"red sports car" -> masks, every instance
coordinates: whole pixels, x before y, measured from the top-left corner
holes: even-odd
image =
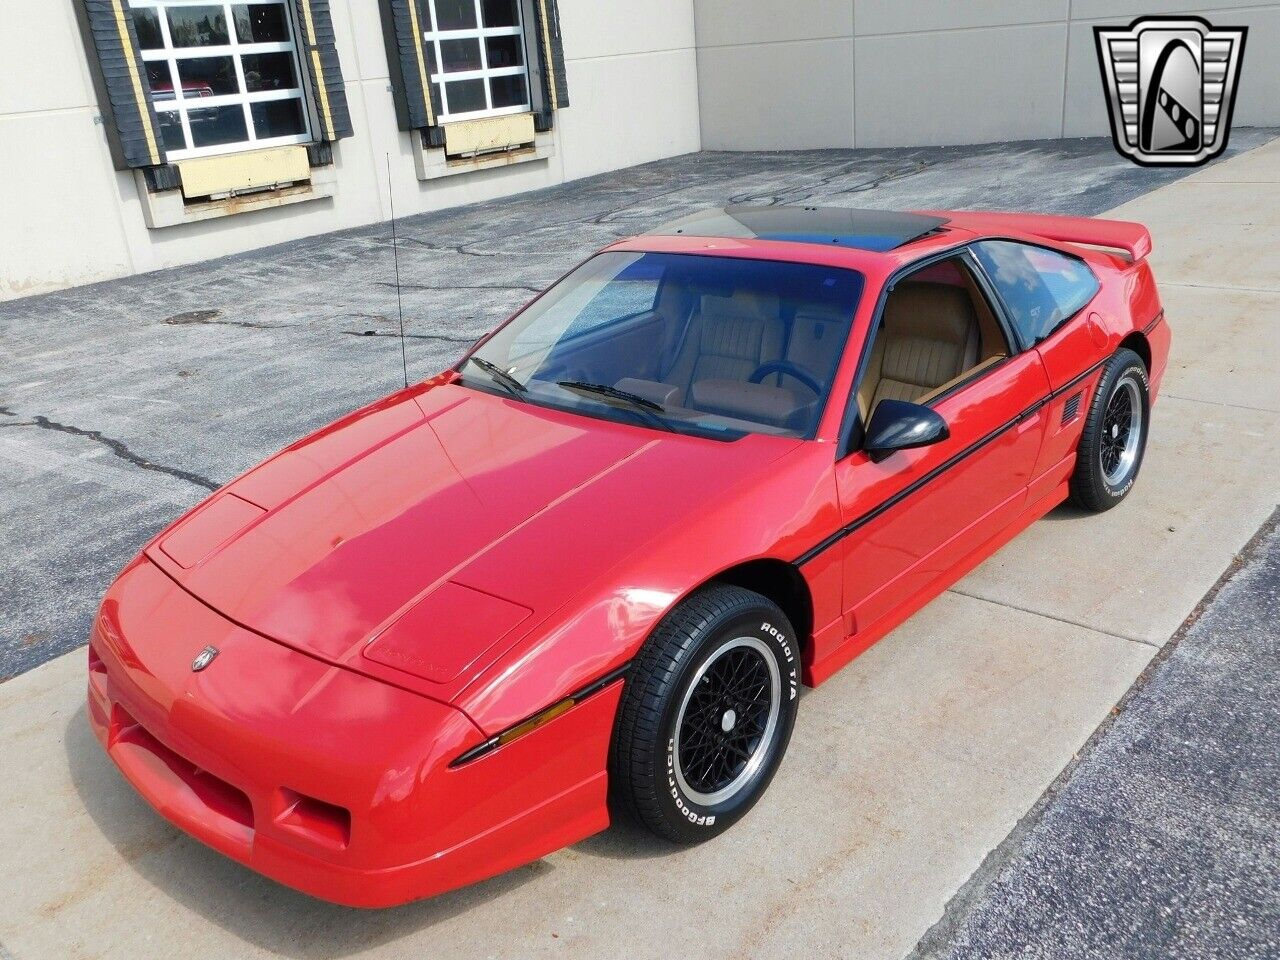
[[[1121,502],[1137,476],[1170,339],[1149,265],[1150,235],[1138,224],[1054,216],[769,207],[705,211],[592,256],[482,341],[456,368],[388,397],[301,440],[217,492],[151,541],[108,590],[89,642],[89,719],[114,763],[160,814],[210,846],[283,883],[345,905],[383,906],[431,895],[507,870],[603,829],[620,810],[671,841],[698,842],[729,828],[761,798],[791,738],[800,684],[817,685],[1025,527],[1067,498],[1092,511]]]

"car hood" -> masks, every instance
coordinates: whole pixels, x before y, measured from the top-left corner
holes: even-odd
[[[255,631],[329,662],[368,669],[392,668],[444,689],[456,689],[548,614],[636,549],[796,447],[798,440],[753,436],[730,442],[683,436],[569,414],[462,387],[446,381],[396,394],[297,443],[225,488],[153,541],[146,554],[191,593],[222,614]]]

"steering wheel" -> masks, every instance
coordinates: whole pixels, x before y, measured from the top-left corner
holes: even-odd
[[[772,374],[785,374],[798,380],[817,395],[821,395],[823,391],[821,386],[810,374],[797,364],[786,360],[774,360],[762,364],[755,369],[748,379],[749,382],[758,384],[762,382],[764,378]]]

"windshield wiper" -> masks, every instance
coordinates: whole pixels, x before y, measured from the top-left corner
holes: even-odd
[[[567,390],[592,396],[600,399],[607,403],[622,405],[640,415],[647,421],[660,428],[675,433],[681,432],[676,427],[659,415],[667,411],[663,405],[636,394],[607,385],[573,380],[557,381],[558,386]]]
[[[522,399],[528,388],[509,373],[491,362],[480,357],[472,355],[467,358],[468,361],[475,364],[493,380],[514,396]]]
[[[665,407],[661,404],[636,394],[611,386],[580,381],[568,380],[558,381],[558,386],[574,391],[596,395],[622,401],[632,406],[660,413],[665,413]]]

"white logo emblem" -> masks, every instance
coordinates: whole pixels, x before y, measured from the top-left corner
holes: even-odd
[[[1199,165],[1220,154],[1226,148],[1247,27],[1216,28],[1197,17],[1145,17],[1134,20],[1127,29],[1104,27],[1094,29],[1116,150],[1136,163],[1151,166]]]
[[[205,647],[195,658],[192,663],[191,668],[193,672],[199,672],[207,668],[218,655],[220,651],[215,647],[211,645]]]

